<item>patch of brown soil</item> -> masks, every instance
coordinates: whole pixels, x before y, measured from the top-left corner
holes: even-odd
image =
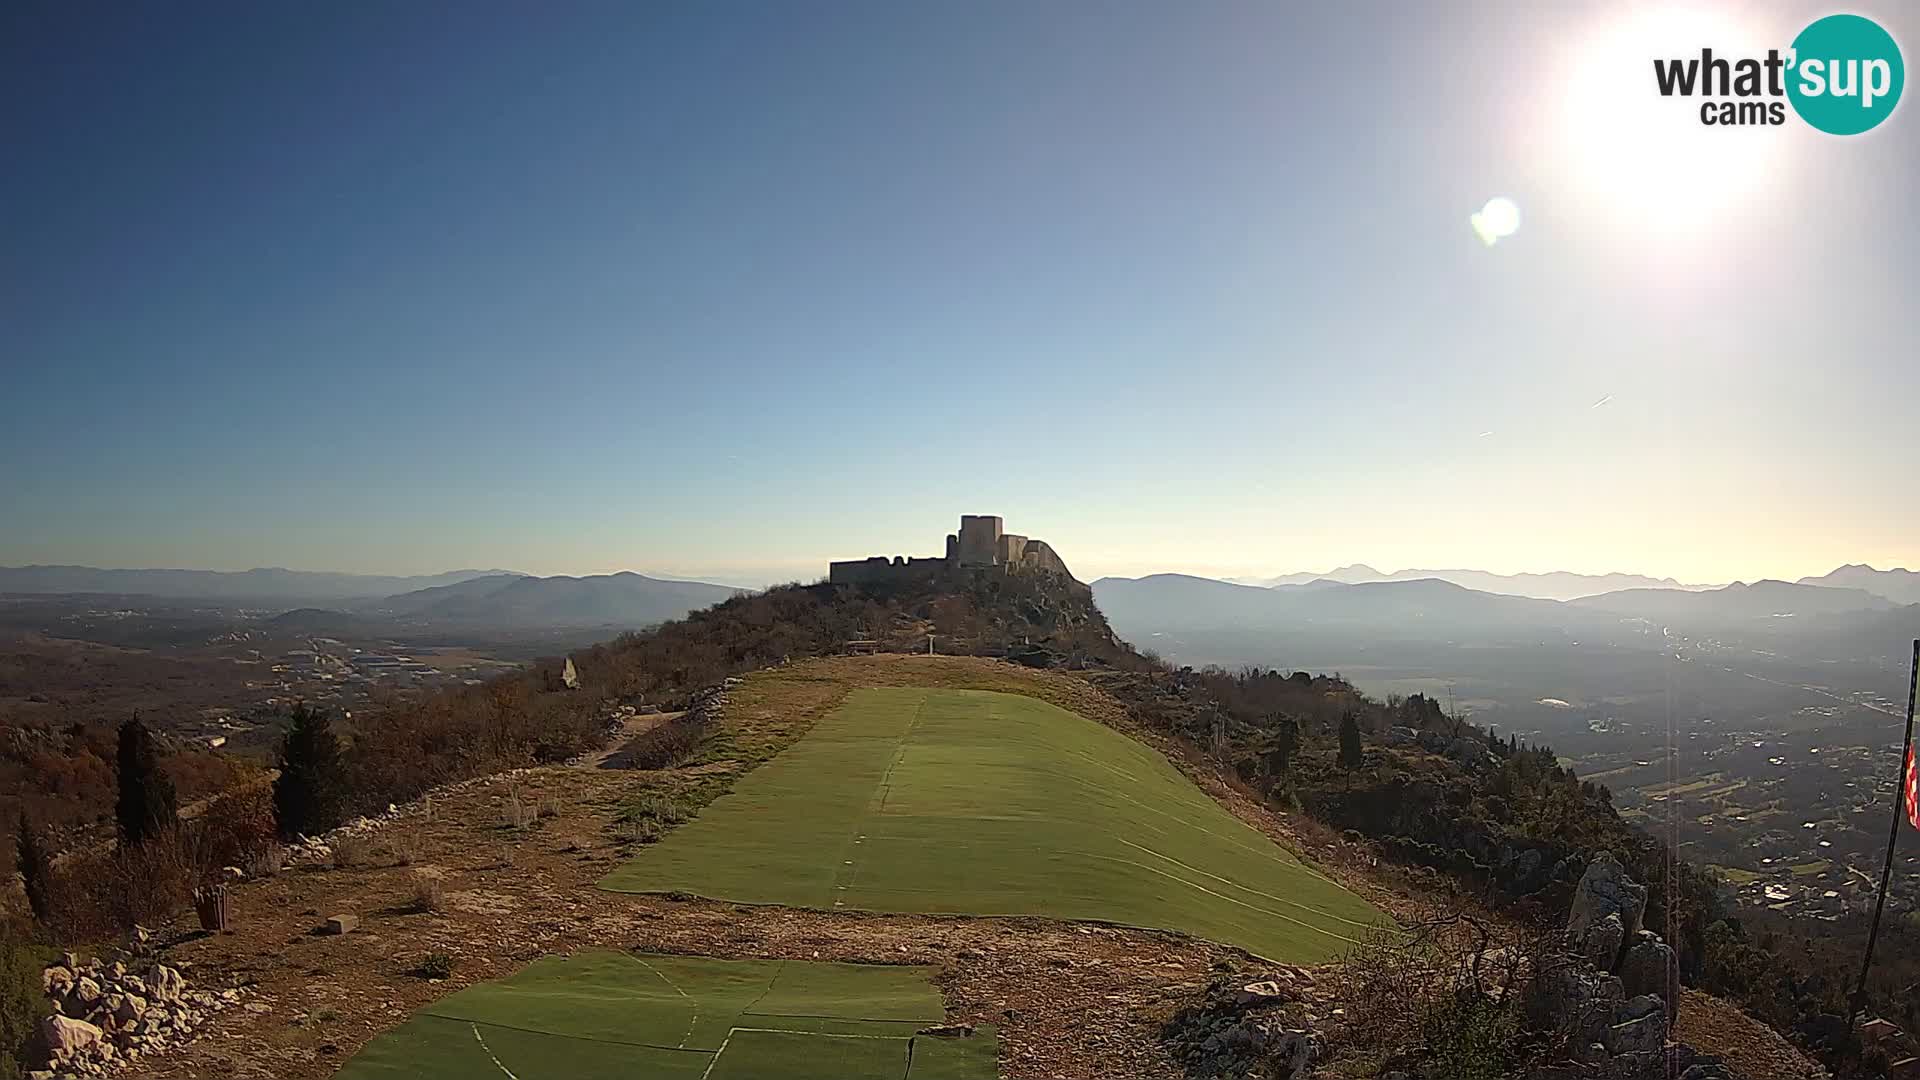
[[[1807,1080],[1828,1075],[1825,1070],[1810,1060],[1767,1025],[1748,1016],[1732,1004],[1696,990],[1683,991],[1674,1038],[1722,1058],[1736,1075],[1753,1080]]]

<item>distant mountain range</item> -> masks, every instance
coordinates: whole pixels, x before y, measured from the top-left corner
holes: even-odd
[[[1506,595],[1477,590],[1439,579],[1345,583],[1323,579],[1302,583],[1263,587],[1165,573],[1137,579],[1103,578],[1092,583],[1096,600],[1122,635],[1231,629],[1372,629],[1385,636],[1445,638],[1494,634],[1533,636],[1548,632],[1573,634],[1618,624],[1622,618],[1644,619],[1657,624],[1708,630],[1891,611],[1901,605],[1865,590],[1773,581],[1738,583],[1717,589],[1633,588],[1565,601]]]
[[[357,605],[357,614],[442,623],[469,623],[500,627],[529,627],[599,625],[638,627],[679,618],[691,611],[719,603],[743,591],[728,586],[653,578],[630,572],[585,577],[504,575],[483,577],[408,592]]]
[[[1240,583],[1267,587],[1308,584],[1318,581],[1358,584],[1392,581],[1439,580],[1484,592],[1541,599],[1564,600],[1633,588],[1701,590],[1712,586],[1682,584],[1671,578],[1657,579],[1640,575],[1615,573],[1592,575],[1567,572],[1501,574],[1469,569],[1407,569],[1388,574],[1367,565],[1357,563],[1332,570],[1324,574],[1298,573],[1263,579],[1235,579]]]
[[[468,569],[422,576],[386,576],[260,568],[237,572],[173,569],[104,569],[82,566],[40,565],[0,568],[0,593],[33,594],[108,594],[257,603],[348,600],[379,597],[431,587],[451,585],[477,578],[518,575],[513,571]]]
[[[1838,568],[1823,576],[1799,578],[1799,584],[1860,589],[1902,604],[1920,603],[1920,573],[1903,568],[1881,571],[1864,564],[1850,564]]]
[[[1902,605],[1866,590],[1769,580],[1749,584],[1737,582],[1719,589],[1692,592],[1668,589],[1629,589],[1570,601],[1573,606],[1660,621],[1712,620],[1727,621],[1800,617],[1889,610]]]

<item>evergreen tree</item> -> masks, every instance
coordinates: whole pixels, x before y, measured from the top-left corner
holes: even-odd
[[[1298,721],[1291,717],[1281,717],[1275,725],[1275,737],[1267,752],[1265,762],[1269,776],[1277,777],[1287,772],[1290,767],[1291,760],[1298,747],[1299,735]]]
[[[25,893],[34,918],[44,924],[50,917],[52,904],[50,895],[52,870],[51,854],[39,829],[35,826],[24,812],[20,817],[16,841],[16,863],[23,880]]]
[[[343,750],[326,713],[301,703],[295,707],[281,747],[278,776],[273,790],[279,831],[283,836],[316,835],[337,826],[344,817],[347,787]]]
[[[1363,760],[1363,746],[1361,733],[1355,715],[1349,712],[1344,714],[1339,731],[1339,765],[1350,774],[1362,766]]]
[[[160,768],[157,742],[149,729],[136,715],[121,726],[119,733],[117,818],[123,840],[138,845],[177,825],[177,801],[173,783]]]

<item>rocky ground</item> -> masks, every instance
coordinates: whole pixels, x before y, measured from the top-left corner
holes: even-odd
[[[178,925],[162,934],[166,959],[199,985],[244,989],[249,1008],[220,1015],[189,1044],[143,1057],[139,1073],[159,1077],[310,1077],[327,1075],[371,1036],[402,1021],[408,1013],[471,982],[503,976],[541,955],[601,946],[731,957],[814,959],[937,965],[952,1020],[999,1025],[1005,1075],[1016,1078],[1171,1077],[1179,1074],[1155,1036],[1160,1022],[1204,983],[1216,964],[1245,964],[1244,956],[1175,935],[1043,922],[808,912],[598,892],[593,882],[630,851],[614,836],[612,809],[623,792],[658,781],[615,771],[557,768],[528,771],[443,794],[370,832],[368,864],[341,868],[319,861],[231,887],[232,929],[216,936]],[[504,822],[514,800],[554,811],[516,829]],[[320,932],[325,920],[338,913],[356,916],[359,927],[339,936]],[[452,961],[450,978],[424,978],[421,964],[436,952]],[[440,884],[438,910],[417,910],[423,880]]]

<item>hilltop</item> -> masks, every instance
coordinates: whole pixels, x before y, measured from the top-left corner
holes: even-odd
[[[551,663],[345,721],[344,811],[373,818],[295,852],[310,868],[284,873],[259,854],[235,857],[251,880],[232,886],[236,934],[198,937],[176,918],[162,941],[202,979],[248,983],[258,1008],[146,1068],[156,1076],[244,1070],[319,1076],[382,1030],[351,1076],[399,1075],[471,1038],[530,1078],[545,1045],[579,1047],[594,1014],[560,1009],[522,1037],[489,1026],[526,995],[659,995],[660,987],[637,976],[573,976],[538,956],[576,954],[584,972],[657,963],[661,952],[793,964],[792,979],[840,978],[810,965],[839,959],[917,965],[926,981],[894,984],[854,1017],[935,1015],[974,1034],[868,1031],[905,1049],[917,1038],[978,1038],[1008,1077],[1205,1076],[1308,1056],[1346,1067],[1455,1076],[1450,1039],[1502,1038],[1499,1060],[1520,1067],[1573,1049],[1505,989],[1459,1014],[1440,974],[1396,967],[1424,955],[1466,963],[1491,947],[1557,964],[1559,933],[1609,851],[1645,890],[1629,925],[1669,928],[1671,962],[1697,984],[1736,991],[1717,927],[1739,926],[1705,875],[1674,872],[1665,846],[1621,821],[1602,786],[1581,782],[1546,749],[1498,739],[1421,697],[1381,702],[1326,674],[1174,669],[1118,638],[1087,589],[1053,567],[998,562],[871,582],[788,586],[729,598],[677,621],[570,654],[571,682]],[[1768,1045],[1759,1080],[1799,1076],[1800,1058],[1708,1000],[1678,1020],[1688,1064]],[[685,1034],[655,1045],[709,1070],[750,1052],[682,1023]],[[668,984],[725,1010],[724,968],[702,968]],[[1381,1012],[1368,979],[1401,970],[1401,1013]],[[335,911],[357,917],[359,931],[326,938],[305,933]],[[1609,1009],[1607,1025],[1654,1031],[1646,1015]],[[1777,972],[1767,954],[1739,953],[1743,971]],[[631,1069],[626,1050],[599,1048],[610,1072]],[[836,657],[854,644],[894,655]]]

